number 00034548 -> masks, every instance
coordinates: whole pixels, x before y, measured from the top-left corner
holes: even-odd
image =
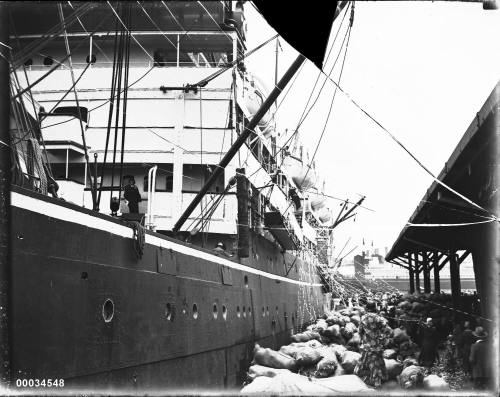
[[[44,379],[30,378],[26,379],[26,378],[21,379],[19,377],[16,381],[16,387],[31,387],[29,388],[36,387],[34,388],[43,387],[64,387],[64,379]]]

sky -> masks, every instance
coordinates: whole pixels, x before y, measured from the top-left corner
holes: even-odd
[[[483,10],[481,3],[400,1],[396,2],[366,1],[355,3],[354,19],[340,85],[345,92],[395,136],[435,175],[439,173],[466,130],[500,78],[500,10]],[[334,232],[334,256],[348,243],[343,255],[363,241],[370,245],[390,248],[432,182],[432,178],[379,127],[352,104],[346,96],[338,91],[315,159],[317,168],[325,181],[325,194],[356,201],[363,195],[367,196],[363,205],[373,210],[359,209],[356,217],[338,226]],[[308,60],[276,113],[277,131],[282,137],[286,130],[294,131],[320,71]],[[314,106],[300,128],[300,141],[313,153],[325,124],[336,85],[327,81]],[[247,59],[247,68],[272,88],[274,83],[275,45],[274,41]],[[276,34],[250,3],[245,4],[247,23],[247,48],[251,49]],[[278,69],[281,76],[296,57],[297,52],[280,38]],[[322,69],[330,71],[347,29],[348,14],[333,46],[332,54]],[[343,57],[343,51],[331,76],[337,82]],[[340,209],[341,201],[330,200],[329,205],[335,215]],[[333,25],[329,47],[340,24],[342,13]],[[325,78],[323,74],[313,95],[314,100]],[[313,41],[315,32],[304,32]]]

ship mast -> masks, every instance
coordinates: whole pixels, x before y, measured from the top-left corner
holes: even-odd
[[[306,58],[300,53],[287,71],[258,110],[255,115],[228,151],[205,184],[200,190],[181,216],[174,226],[172,231],[175,235],[179,231],[185,222],[199,204],[204,196],[245,142],[262,118],[268,111],[272,105],[300,67]]]
[[[9,61],[10,55],[8,46],[9,38],[8,11],[6,2],[0,2],[0,9],[0,347],[1,351],[0,380],[5,385],[10,381],[10,318],[9,314],[10,292],[10,219],[11,215],[10,204],[11,170],[10,123],[10,104]]]

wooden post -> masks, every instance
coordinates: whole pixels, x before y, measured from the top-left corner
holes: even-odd
[[[420,281],[419,272],[420,274],[419,268],[418,257],[418,253],[414,253],[415,274],[415,291],[419,293],[421,292],[420,285]]]
[[[414,267],[414,263],[415,263],[412,257],[412,253],[408,253],[408,261],[409,281],[409,291],[412,295],[415,291],[415,280]]]
[[[10,66],[7,60],[11,58],[8,47],[9,35],[8,2],[0,2],[0,47],[0,165],[0,351],[0,381],[4,386],[8,386],[10,381],[11,353],[10,347],[11,327],[10,321],[11,275],[11,251],[10,247],[11,233],[11,211],[10,202],[11,180],[11,142],[9,129],[10,125],[10,91],[9,70]]]
[[[429,257],[427,252],[424,252],[423,255],[423,263],[422,261],[423,267],[424,288],[424,293],[430,293],[431,291],[430,275],[429,262]]]
[[[461,292],[460,279],[460,272],[457,255],[455,251],[452,251],[449,253],[450,257],[450,275],[451,289],[453,306],[456,310],[460,308],[460,296]]]
[[[440,293],[440,283],[439,264],[439,257],[437,252],[436,252],[433,259],[434,265],[433,272],[434,270],[434,289],[435,293]]]
[[[414,293],[415,291],[415,278],[414,271],[410,262],[409,271],[409,275],[410,289],[410,293]]]

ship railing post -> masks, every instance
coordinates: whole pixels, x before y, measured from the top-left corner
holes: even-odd
[[[148,202],[147,204],[146,223],[146,227],[150,229],[150,230],[154,230],[155,226],[154,221],[154,206],[155,198],[156,174],[158,166],[156,165],[150,168],[148,172],[148,183],[147,198]]]

